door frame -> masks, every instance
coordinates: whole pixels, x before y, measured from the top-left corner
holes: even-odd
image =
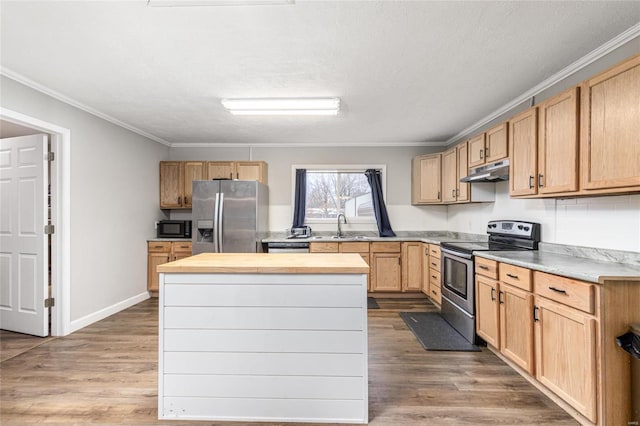
[[[52,295],[55,299],[55,305],[51,308],[51,319],[50,336],[65,336],[71,332],[70,309],[70,189],[70,130],[6,108],[0,107],[0,119],[9,122],[34,129],[50,135],[51,149],[55,154],[55,160],[49,163],[51,176],[50,181],[52,191],[51,198],[51,218],[55,228],[51,243],[52,283]]]

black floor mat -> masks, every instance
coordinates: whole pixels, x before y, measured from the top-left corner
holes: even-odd
[[[435,312],[402,312],[399,314],[426,350],[435,351],[480,351],[479,347],[470,343],[443,319],[439,313]]]
[[[368,305],[367,308],[370,309],[380,309],[380,307],[376,301],[375,298],[371,297],[368,297],[367,300]]]

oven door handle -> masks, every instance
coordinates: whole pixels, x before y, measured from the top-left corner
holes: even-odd
[[[457,257],[466,259],[470,259],[469,260],[473,258],[472,254],[463,253],[450,250],[445,248],[441,248],[441,252]]]

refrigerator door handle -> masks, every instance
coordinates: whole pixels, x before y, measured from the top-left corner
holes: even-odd
[[[215,201],[214,214],[213,222],[214,226],[214,229],[212,230],[213,234],[214,252],[216,253],[220,252],[219,248],[218,235],[218,231],[219,225],[218,221],[219,211],[219,202],[220,194],[216,193]]]
[[[218,245],[219,249],[218,252],[220,253],[224,252],[223,243],[223,222],[224,200],[224,193],[220,193],[220,202],[218,222]]]

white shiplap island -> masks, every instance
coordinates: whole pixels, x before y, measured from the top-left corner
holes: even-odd
[[[367,324],[367,265],[358,254],[218,254],[206,253],[159,266],[160,278],[158,411],[160,419],[299,422],[368,423]]]

